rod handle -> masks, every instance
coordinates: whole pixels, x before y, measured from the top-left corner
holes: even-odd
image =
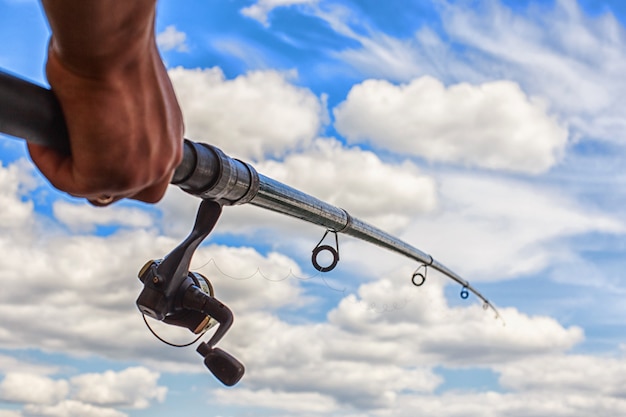
[[[63,111],[55,95],[51,90],[27,81],[0,69],[0,132],[19,138],[24,139],[28,142],[49,147],[69,155],[70,151],[69,138]],[[207,199],[218,201],[225,205],[242,204],[251,201],[259,190],[258,175],[252,166],[241,161],[231,158],[214,146],[195,142],[185,139],[184,144],[182,161],[175,171],[172,182],[188,193]]]
[[[67,154],[70,153],[68,134],[62,110],[55,96],[50,90],[27,81],[0,70],[0,113],[0,132],[23,139],[31,143],[46,146]]]

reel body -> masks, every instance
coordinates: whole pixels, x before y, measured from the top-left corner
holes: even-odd
[[[193,230],[185,240],[161,260],[153,260],[146,263],[139,273],[139,279],[145,285],[136,302],[142,314],[165,323],[189,329],[193,333],[202,335],[211,328],[217,326],[217,328],[207,343],[201,343],[197,350],[204,358],[205,365],[225,385],[232,386],[242,378],[245,368],[236,358],[215,346],[233,324],[233,315],[230,309],[214,297],[213,288],[208,279],[201,274],[189,271],[191,259],[196,249],[214,227],[221,213],[222,206],[215,201],[204,200],[200,205]]]

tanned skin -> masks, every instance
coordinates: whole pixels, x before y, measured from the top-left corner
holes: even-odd
[[[71,156],[67,156],[45,147],[29,144],[29,152],[34,163],[53,186],[74,196],[86,198],[96,205],[104,205],[102,196],[112,196],[114,201],[127,198],[153,203],[161,199],[182,156],[183,128],[182,114],[165,67],[157,50],[154,29],[156,0],[41,0],[52,31],[46,68],[47,78],[63,109],[70,138]]]

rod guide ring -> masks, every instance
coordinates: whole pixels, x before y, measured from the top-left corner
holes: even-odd
[[[337,250],[331,246],[327,245],[319,245],[313,249],[312,254],[311,260],[314,268],[320,272],[328,272],[333,270],[337,266],[339,259],[339,255]],[[332,261],[329,265],[324,267],[319,264],[317,260],[318,255],[324,251],[330,252],[333,257]]]

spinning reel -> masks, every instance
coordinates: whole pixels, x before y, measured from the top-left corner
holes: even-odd
[[[221,213],[222,207],[219,203],[205,199],[200,205],[193,229],[186,239],[161,260],[150,261],[140,270],[139,279],[145,285],[136,302],[141,314],[168,324],[186,328],[200,337],[208,330],[217,325],[217,329],[208,342],[202,342],[196,350],[204,359],[205,366],[224,384],[228,386],[235,385],[242,377],[245,371],[244,365],[227,352],[214,346],[221,340],[233,323],[233,314],[230,309],[214,297],[213,290],[208,280],[200,274],[188,271],[192,256],[200,244],[213,229]]]

